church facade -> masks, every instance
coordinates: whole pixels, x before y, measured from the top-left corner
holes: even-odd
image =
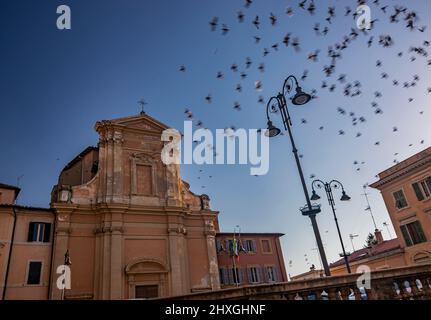
[[[219,230],[218,212],[211,210],[208,195],[195,195],[181,178],[178,164],[166,165],[161,161],[161,151],[164,145],[160,134],[169,127],[142,112],[136,116],[97,122],[95,128],[99,135],[98,147],[88,147],[67,165],[60,174],[58,183],[52,190],[50,209],[15,206],[10,200],[20,191],[9,186],[0,187],[0,196],[6,194],[9,200],[0,205],[0,274],[3,299],[131,299],[180,295],[196,292],[220,289],[220,284],[215,237]],[[61,291],[57,284],[61,272],[57,273],[63,264],[70,265],[71,289]],[[31,283],[38,275],[40,280],[36,283]]]

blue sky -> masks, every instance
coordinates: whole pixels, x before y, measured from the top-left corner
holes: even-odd
[[[210,130],[232,126],[239,128],[260,128],[266,126],[264,106],[257,101],[261,94],[266,99],[280,90],[283,79],[290,74],[300,76],[308,69],[308,77],[300,83],[304,90],[316,89],[318,98],[301,107],[290,106],[294,132],[308,184],[311,173],[324,180],[341,179],[352,200],[348,203],[336,203],[338,217],[346,247],[351,250],[349,233],[359,234],[354,247],[361,248],[372,227],[361,185],[375,181],[375,175],[393,164],[394,159],[401,160],[429,146],[431,139],[429,124],[431,120],[427,89],[431,84],[429,59],[408,52],[411,46],[422,46],[424,40],[430,39],[430,28],[423,32],[406,30],[404,22],[391,24],[381,10],[370,3],[372,18],[378,20],[368,36],[361,35],[345,50],[333,76],[327,78],[321,69],[330,62],[326,54],[327,47],[343,39],[356,24],[352,17],[344,17],[344,6],[355,8],[355,1],[316,1],[317,11],[314,17],[298,7],[298,1],[256,0],[248,10],[242,0],[122,1],[1,1],[0,8],[0,71],[0,151],[0,182],[16,185],[19,176],[22,190],[19,201],[23,205],[48,206],[51,189],[64,165],[88,145],[96,145],[98,137],[93,128],[96,121],[137,114],[140,110],[137,101],[143,97],[148,103],[146,110],[150,115],[182,131],[185,107]],[[294,274],[308,270],[307,261],[319,266],[312,229],[308,219],[301,216],[298,210],[305,202],[287,135],[270,140],[270,173],[260,177],[250,176],[248,166],[231,165],[203,166],[185,165],[181,167],[183,179],[189,182],[194,192],[210,194],[213,209],[219,210],[222,230],[228,232],[240,224],[242,232],[284,232],[282,241],[288,273]],[[340,248],[332,215],[326,201],[322,201],[323,209],[318,220],[329,261],[337,260]],[[378,226],[389,236],[382,223],[390,220],[378,190],[367,190]],[[72,11],[72,30],[61,31],[56,28],[56,7],[62,4],[68,4]],[[408,3],[409,9],[416,10],[420,18],[416,25],[421,26],[431,19],[431,2],[423,0]],[[360,81],[362,94],[356,97],[345,97],[337,77],[345,73],[349,82]],[[215,15],[231,29],[224,37],[219,29],[211,33],[208,23]],[[300,39],[300,52],[285,47],[282,41],[287,32]],[[337,113],[338,107],[366,118],[366,122],[352,126],[351,116]],[[378,36],[389,34],[395,39],[392,47],[384,48],[378,44]],[[313,30],[315,23],[330,27],[327,36],[317,36]],[[330,25],[325,21],[328,6],[336,6],[336,16]],[[245,80],[229,69],[233,63],[248,74]],[[421,78],[415,87],[403,88],[402,83],[412,81],[415,74]],[[320,48],[319,61],[311,63],[306,56]],[[380,7],[387,4],[390,14],[394,5],[408,2],[382,0]],[[322,81],[337,85],[333,93],[321,88]],[[245,22],[239,23],[235,17],[240,9],[245,15]],[[278,18],[277,25],[271,26],[269,17],[272,11]],[[257,14],[262,25],[257,30],[251,22]],[[373,101],[377,102],[384,114],[374,114]],[[263,92],[257,92],[254,87],[255,80],[263,83]],[[249,70],[245,68],[246,56],[254,62]],[[284,13],[290,5],[295,14],[290,17]],[[371,49],[366,45],[370,36],[375,36]],[[214,98],[210,105],[204,99],[209,93]],[[232,109],[237,100],[241,105],[242,111]],[[279,116],[273,115],[274,123],[281,127]],[[260,63],[266,64],[262,74],[257,68]],[[262,37],[261,43],[255,44],[253,36]],[[215,78],[219,71],[223,72],[224,80]],[[374,91],[382,92],[382,97],[374,98]],[[270,48],[275,43],[279,44],[278,52]],[[186,72],[179,72],[180,65],[186,65]],[[388,73],[388,79],[381,79],[381,72]],[[382,60],[382,67],[376,68],[376,60]],[[392,85],[393,79],[400,82],[398,88]],[[263,49],[268,48],[270,53],[264,58]],[[234,91],[239,82],[243,92]],[[361,163],[359,172],[353,161]]]

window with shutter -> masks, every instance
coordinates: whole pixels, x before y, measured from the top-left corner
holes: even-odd
[[[408,205],[406,199],[402,190],[400,190],[393,193],[394,198],[396,207],[399,209],[405,208]]]
[[[259,283],[260,281],[259,272],[259,268],[257,267],[250,267],[249,269],[248,267],[249,275],[249,283]]]
[[[252,269],[251,267],[247,267],[247,275],[248,283],[252,283],[253,282],[251,269]]]
[[[418,244],[421,243],[426,242],[426,239],[420,223],[419,221],[416,221],[408,225],[408,229],[414,244]]]
[[[233,240],[226,240],[226,249],[228,253],[232,255],[234,251],[233,248]]]
[[[267,269],[266,270],[268,282],[276,282],[277,280],[277,276],[276,271],[274,266],[269,266],[265,268]]]
[[[426,181],[427,186],[429,191],[431,192],[431,176],[427,178]]]
[[[216,249],[217,253],[221,252],[222,250],[221,241],[217,239],[216,242]]]
[[[415,193],[418,200],[420,201],[424,200],[425,197],[424,196],[420,187],[418,183],[415,183],[412,185]]]
[[[406,242],[406,246],[412,246],[413,244],[411,240],[410,236],[408,232],[407,227],[406,225],[403,225],[400,227],[405,241]]]
[[[225,285],[228,285],[230,283],[229,280],[229,276],[228,269],[224,268],[223,269],[223,281]]]
[[[274,281],[280,281],[279,276],[278,268],[274,266],[273,268],[274,274]]]
[[[230,284],[229,283],[229,281],[227,276],[226,269],[224,268],[220,268],[219,271],[220,277],[220,281],[222,285]]]
[[[427,182],[424,180],[420,182],[420,184],[424,193],[425,198],[429,198],[430,196],[430,192],[431,190],[428,189]]]
[[[264,278],[262,270],[263,269],[259,267],[255,268],[257,269],[258,282],[260,283],[264,282]]]
[[[255,247],[255,243],[254,240],[245,240],[244,242],[244,246],[247,252],[250,253],[256,253]]]
[[[45,223],[44,233],[43,238],[43,242],[47,243],[50,242],[51,232],[51,224],[49,223]]]
[[[428,178],[413,184],[412,185],[413,188],[415,193],[418,200],[418,201],[422,201],[431,197],[431,177],[428,177]]]
[[[28,242],[50,242],[51,232],[51,224],[49,223],[35,222],[30,222],[29,225],[28,238]]]
[[[267,269],[266,267],[262,267],[261,269],[260,267],[262,278],[262,282],[269,282],[268,274]]]
[[[424,233],[420,223],[417,219],[417,221],[403,225],[400,227],[407,246],[410,246],[425,242],[427,241],[427,240]]]
[[[228,271],[228,284],[234,284],[234,279],[233,270],[234,269],[230,268],[226,271]]]
[[[255,253],[257,253],[257,249],[256,240],[252,240],[252,251]]]
[[[30,222],[29,225],[28,237],[27,241],[30,242],[35,241],[34,238],[34,234],[35,224],[34,222]]]
[[[230,284],[239,284],[243,282],[244,278],[243,274],[243,270],[241,268],[235,267],[237,268],[230,268],[229,271],[230,271],[230,275],[231,279]]]
[[[244,283],[244,269],[242,268],[237,268],[238,276],[238,284],[240,284]]]

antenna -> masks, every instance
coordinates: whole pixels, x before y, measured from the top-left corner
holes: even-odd
[[[383,222],[383,224],[387,229],[389,236],[390,239],[392,239],[392,236],[389,228],[389,224],[387,222]]]
[[[375,229],[376,230],[378,230],[374,217],[372,211],[369,201],[368,197],[368,193],[366,191],[367,185],[363,185],[364,193],[361,195],[364,195],[366,199],[367,205],[367,209],[366,207],[365,211],[369,211],[372,218]]]
[[[20,184],[20,180],[24,177],[24,174],[23,174],[17,177],[17,186],[18,188]]]
[[[140,113],[141,115],[145,114],[144,107],[144,106],[148,104],[143,98],[139,100],[138,103],[141,107],[141,111]]]
[[[353,250],[353,252],[356,251],[354,246],[353,239],[356,237],[358,237],[358,234],[350,234],[349,236],[350,238]]]
[[[19,189],[21,179],[24,177],[24,174],[23,174],[17,177],[17,185],[16,185]],[[18,199],[19,195],[18,195],[15,200],[15,204],[18,204]]]

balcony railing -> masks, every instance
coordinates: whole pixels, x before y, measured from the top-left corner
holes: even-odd
[[[249,286],[244,287],[192,294],[183,296],[171,297],[165,299],[194,300],[235,300],[239,299],[262,300],[377,300],[431,300],[431,264],[424,265],[374,271],[369,274],[369,289],[363,282],[357,281],[367,277],[367,275],[355,274],[327,277],[317,279],[301,280],[272,284]]]

